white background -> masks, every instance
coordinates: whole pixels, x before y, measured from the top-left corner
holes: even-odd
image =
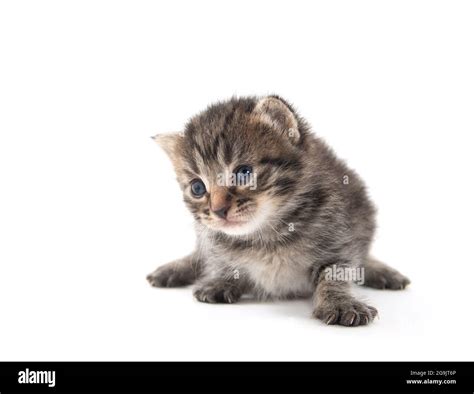
[[[1,2],[0,16],[0,360],[473,360],[473,224],[474,40],[474,3],[459,1],[236,1],[87,1]],[[277,93],[290,100],[342,157],[363,176],[378,207],[379,229],[373,253],[410,277],[413,284],[404,292],[356,289],[378,309],[381,317],[368,327],[350,328],[327,326],[311,318],[310,300],[224,305],[200,304],[192,298],[191,289],[151,289],[144,277],[158,266],[191,251],[194,243],[192,219],[185,208],[169,161],[149,137],[159,132],[179,131],[188,118],[211,102],[236,95]]]

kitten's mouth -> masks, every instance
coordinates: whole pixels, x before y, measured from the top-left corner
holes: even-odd
[[[247,234],[251,232],[253,227],[251,218],[242,218],[244,217],[236,218],[229,217],[223,218],[215,219],[212,227],[216,230],[220,231],[229,235],[242,235]]]
[[[236,236],[248,234],[252,232],[252,227],[251,220],[243,219],[221,219],[216,223],[215,228],[220,231],[229,235]]]
[[[238,212],[236,215],[232,212],[224,218],[218,218],[214,216],[209,225],[216,230],[220,231],[228,235],[237,236],[246,236],[262,229],[263,224],[271,212],[271,206],[268,204],[260,204],[260,209],[248,209],[244,212]]]
[[[235,227],[247,224],[248,222],[248,220],[240,219],[231,219],[225,218],[227,219],[220,219],[219,221],[219,225],[222,227]]]
[[[252,233],[258,229],[263,218],[256,216],[253,214],[243,216],[235,217],[220,218],[217,222],[216,220],[214,225],[216,229],[225,233],[228,235],[237,236],[242,236],[247,235]]]

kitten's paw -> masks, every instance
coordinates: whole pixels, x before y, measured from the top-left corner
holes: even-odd
[[[325,301],[316,307],[315,311],[313,312],[313,316],[321,320],[328,325],[332,325],[336,324],[346,326],[357,326],[366,325],[372,321],[378,313],[374,307],[364,304],[364,303],[352,298],[346,298],[348,299],[333,301]]]
[[[160,267],[152,273],[147,276],[148,282],[154,287],[176,287],[185,286],[193,282],[190,277],[187,273],[177,269],[171,265],[165,265]]]
[[[241,295],[241,291],[237,287],[233,286],[218,284],[207,284],[199,287],[194,290],[193,294],[196,299],[201,302],[212,303],[235,303],[240,299]]]
[[[366,271],[363,286],[379,289],[402,290],[406,288],[410,284],[410,280],[408,278],[397,271],[389,267],[385,266],[383,268],[371,271]]]

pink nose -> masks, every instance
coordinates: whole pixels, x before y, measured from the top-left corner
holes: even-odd
[[[228,192],[227,188],[223,187],[216,187],[211,189],[210,194],[210,207],[213,213],[219,217],[225,219],[230,208],[232,204],[231,201],[231,196]]]

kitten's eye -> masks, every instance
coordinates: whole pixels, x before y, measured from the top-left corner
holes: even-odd
[[[251,166],[247,165],[242,165],[238,167],[237,167],[235,171],[234,171],[237,177],[237,179],[240,185],[242,185],[248,182],[253,170]]]
[[[203,196],[206,192],[206,188],[204,184],[201,180],[197,179],[196,179],[191,182],[191,190],[193,195],[198,198]]]

